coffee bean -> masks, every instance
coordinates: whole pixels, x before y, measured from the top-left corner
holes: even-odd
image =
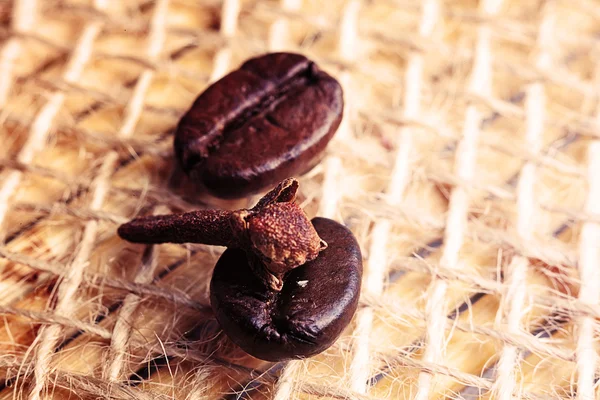
[[[350,231],[335,221],[323,218],[316,218],[311,221],[320,237],[328,243],[328,247],[319,253],[317,258],[291,271],[285,276],[282,291],[272,291],[254,275],[250,260],[245,252],[235,249],[229,249],[224,252],[215,267],[210,287],[211,304],[220,325],[229,338],[248,353],[263,360],[274,361],[312,356],[330,347],[349,323],[357,308],[362,276],[362,261],[359,245]]]
[[[301,55],[286,53],[272,53],[248,60],[239,69],[232,72],[210,86],[201,94],[180,121],[175,135],[174,148],[182,170],[198,185],[216,197],[225,198],[239,198],[262,190],[285,178],[301,174],[309,170],[318,163],[325,147],[339,126],[343,111],[343,96],[341,87],[335,79],[318,68],[316,64]]]

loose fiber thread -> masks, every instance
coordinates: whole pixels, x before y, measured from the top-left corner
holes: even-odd
[[[248,373],[253,379],[260,380],[267,383],[271,383],[275,380],[274,375],[264,372],[257,371],[244,366],[235,364],[217,357],[213,354],[200,351],[183,348],[175,344],[161,343],[155,344],[149,343],[145,340],[131,337],[129,340],[132,345],[142,348],[150,354],[160,354],[172,358],[176,358],[201,365],[215,365],[224,366],[233,370],[240,372]],[[111,331],[102,327],[95,325],[81,322],[75,323],[71,318],[62,318],[50,313],[26,312],[24,315],[21,310],[3,307],[1,311],[10,314],[25,316],[29,316],[43,322],[52,323],[63,323],[63,325],[79,329],[88,334],[92,334],[105,339],[110,339],[114,336]],[[34,361],[20,358],[16,356],[11,355],[0,358],[0,368],[4,368],[19,371],[28,370],[33,369],[33,365]],[[7,377],[9,379],[14,376],[9,373]],[[22,373],[17,373],[17,375],[22,375]]]
[[[284,368],[278,380],[273,400],[287,400],[293,398],[292,394],[296,388],[297,380],[299,376],[303,366],[301,361],[297,361],[293,360],[288,362]]]
[[[521,330],[520,323],[525,303],[526,291],[526,276],[529,263],[527,258],[517,255],[512,260],[505,272],[505,279],[509,284],[503,298],[503,305],[507,305],[508,311],[502,305],[499,310],[499,315],[506,314],[508,334],[518,334]],[[524,240],[531,240],[534,231],[536,214],[536,202],[534,194],[536,178],[536,165],[528,161],[521,170],[517,188],[517,236]],[[526,101],[525,105],[526,115],[526,146],[534,156],[541,150],[542,145],[541,141],[545,122],[545,92],[542,83],[536,82],[529,85],[526,91]],[[497,377],[494,389],[499,399],[506,400],[512,399],[517,387],[515,379],[514,369],[518,364],[518,358],[519,350],[517,346],[506,342],[501,352],[497,369]],[[538,53],[537,62],[540,67],[548,63],[547,47],[552,44],[553,21],[546,11],[540,26],[538,37]]]
[[[56,324],[66,327],[71,327],[83,332],[86,332],[100,337],[106,339],[110,339],[112,335],[110,332],[94,324],[87,323],[75,319],[62,316],[55,313],[39,312],[11,307],[9,306],[0,306],[0,314],[13,315],[30,319],[38,323]]]
[[[203,367],[199,367],[194,373],[194,376],[192,382],[192,386],[189,392],[186,397],[186,400],[199,400],[207,398],[209,387],[206,382],[210,379],[210,371]]]
[[[86,222],[83,237],[73,263],[67,271],[65,281],[59,285],[55,312],[69,317],[73,312],[73,298],[83,278],[83,274],[96,239],[98,224],[96,220]],[[57,325],[50,325],[38,333],[39,344],[37,349],[35,366],[34,370],[35,382],[30,394],[30,400],[39,400],[47,381],[50,367],[50,360],[61,334],[61,327]],[[125,110],[124,120],[118,133],[119,137],[130,137],[140,115],[144,100],[145,94],[151,82],[154,72],[146,70],[139,78],[129,103]],[[94,210],[101,208],[109,186],[109,179],[118,159],[118,153],[112,152],[105,157],[99,174],[97,178],[90,208]],[[149,46],[149,56],[153,59],[157,57],[162,47],[164,40],[165,19],[162,13],[166,11],[167,0],[162,0],[156,6]],[[82,42],[86,45],[85,49],[86,59],[91,55],[93,40],[100,31],[101,27],[100,22],[94,22],[91,29],[94,34],[90,34],[87,25],[82,37]],[[96,0],[95,7],[102,10],[108,6],[105,0]],[[71,81],[70,73],[69,71],[65,80]],[[84,65],[80,65],[78,72],[81,73]]]
[[[353,400],[380,400],[379,398],[367,395],[357,393],[354,391],[345,387],[317,384],[305,381],[303,381],[298,383],[298,390],[306,394],[316,396],[320,398],[342,399]]]
[[[73,389],[80,395],[88,395],[96,398],[125,399],[149,399],[164,398],[154,393],[149,393],[136,387],[118,382],[110,382],[90,376],[59,370],[51,372],[50,377],[56,385]],[[298,388],[302,393],[354,400],[378,400],[375,397],[357,394],[343,388],[332,389],[330,386],[305,382]],[[202,395],[206,390],[205,381],[203,385],[199,380],[206,377],[206,370],[201,370],[196,373],[195,379],[197,386],[185,397],[189,399],[204,398]],[[0,368],[14,368],[24,364],[23,360],[2,358],[0,362]],[[204,353],[201,357],[195,356],[191,357],[187,360],[204,364],[211,356]],[[262,374],[256,377],[256,382],[273,383],[272,375]],[[234,369],[240,369],[233,365],[225,363],[219,364]],[[253,372],[242,369],[246,372]]]
[[[461,187],[457,187],[452,190],[450,197],[446,228],[444,236],[444,246],[440,263],[451,269],[458,268],[458,256],[463,243],[466,225],[469,199],[467,191]],[[443,322],[447,313],[445,301],[445,297],[448,285],[446,281],[435,281],[431,290],[426,307],[429,321],[426,333],[426,345],[422,360],[426,362],[439,363],[442,359],[444,337],[445,331]],[[459,179],[469,182],[473,179],[477,145],[482,116],[475,105],[468,105],[465,113],[463,135],[456,150],[455,169]],[[490,27],[485,23],[478,28],[474,64],[471,77],[470,90],[475,93],[485,95],[490,92],[491,74]],[[416,400],[428,399],[433,376],[427,372],[420,372]],[[482,0],[481,9],[485,15],[490,17],[497,13],[501,5],[502,0]]]
[[[376,298],[382,294],[386,268],[388,263],[387,248],[392,223],[388,220],[383,220],[376,223],[372,231],[366,273],[364,294],[371,297]],[[366,393],[369,378],[371,374],[370,367],[370,338],[373,321],[373,309],[368,306],[359,311],[357,318],[355,353],[350,369],[351,387],[359,393]],[[387,190],[386,201],[391,206],[397,206],[402,202],[406,188],[410,180],[410,168],[413,149],[412,136],[416,133],[409,127],[404,127],[399,130],[400,139],[396,146],[396,156],[392,173]],[[408,119],[417,119],[420,113],[423,78],[423,56],[417,52],[411,52],[409,56],[404,80],[405,88],[402,117]],[[439,7],[437,0],[430,0],[422,4],[421,17],[419,25],[419,35],[424,38],[430,37],[438,19]]]

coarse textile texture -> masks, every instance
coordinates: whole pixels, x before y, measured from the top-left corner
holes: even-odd
[[[342,0],[0,0],[0,118],[0,399],[284,399],[597,398],[600,301],[600,67],[599,61],[600,6],[593,0]],[[133,245],[116,237],[117,225],[134,216],[184,211],[205,207],[236,208],[252,206],[259,197],[223,202],[208,198],[194,204],[173,171],[173,128],[195,98],[206,86],[253,56],[277,49],[303,53],[342,83],[345,99],[345,116],[320,165],[300,178],[299,201],[311,218],[317,215],[337,220],[352,230],[361,245],[365,267],[359,309],[348,329],[329,350],[310,359],[270,364],[247,356],[224,336],[210,311],[208,287],[213,267],[223,249],[197,245]]]

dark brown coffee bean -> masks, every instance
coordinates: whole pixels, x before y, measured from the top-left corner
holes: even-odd
[[[216,197],[227,198],[238,198],[264,189],[287,177],[299,175],[311,169],[319,160],[325,147],[339,126],[343,111],[343,96],[341,87],[335,79],[318,68],[316,64],[301,55],[286,53],[272,53],[248,60],[237,70],[232,72],[206,89],[195,101],[191,108],[180,120],[175,136],[174,149],[182,169],[189,175],[191,179]]]
[[[271,361],[308,357],[323,351],[332,345],[349,323],[357,308],[362,276],[362,260],[359,245],[350,231],[335,221],[323,218],[316,218],[311,221],[320,237],[328,243],[328,247],[319,253],[317,258],[289,272],[284,278],[283,289],[279,292],[270,290],[253,273],[250,260],[245,252],[235,249],[227,249],[218,261],[213,274],[210,289],[211,304],[218,321],[226,334],[246,352],[258,358]]]

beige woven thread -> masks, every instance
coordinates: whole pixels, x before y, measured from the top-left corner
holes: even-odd
[[[20,38],[14,37],[8,40],[4,45],[0,57],[0,106],[4,107],[8,99],[10,90],[13,83],[15,61],[20,55],[22,43]],[[11,28],[15,31],[26,35],[32,28],[35,22],[36,14],[36,0],[16,2],[13,6],[12,19],[12,24]]]
[[[127,294],[119,311],[119,314],[112,333],[111,350],[111,357],[106,366],[106,370],[105,375],[112,381],[118,380],[121,376],[123,364],[123,360],[126,355],[131,333],[134,314],[138,307],[140,299],[137,295],[131,294]],[[147,284],[151,282],[156,270],[158,259],[157,254],[158,250],[155,246],[149,245],[146,249],[141,265],[134,279],[135,283]],[[162,213],[154,213],[157,214],[165,214],[169,211],[161,208]]]
[[[111,344],[112,356],[110,361],[107,365],[107,375],[109,380],[116,380],[121,375],[122,360],[125,356],[126,348],[130,335],[132,315],[137,309],[138,296],[128,295],[123,302],[117,321],[113,330],[113,335]],[[125,137],[131,136],[143,109],[145,95],[154,76],[154,71],[150,69],[145,69],[139,78],[127,107],[124,121],[119,131],[119,137]],[[148,38],[148,59],[152,62],[158,58],[162,50],[165,34],[165,19],[168,8],[168,0],[161,0],[156,4],[151,23],[150,34]],[[156,268],[157,259],[151,245],[148,249],[149,254],[142,264],[134,279],[134,283],[150,283]],[[109,157],[117,157],[115,153],[111,153]]]
[[[599,274],[600,266],[598,262],[600,255],[598,244],[600,240],[600,226],[593,222],[585,222],[583,226],[579,243],[581,256],[579,264],[579,271],[581,282],[581,286],[579,294],[579,299],[586,303],[599,304],[600,278]],[[577,399],[590,399],[597,398],[596,378],[597,374],[598,355],[594,335],[594,321],[588,317],[580,317],[578,321],[578,331],[576,355],[578,376],[577,385]],[[585,209],[588,213],[594,214],[598,213],[598,199],[600,195],[600,183],[597,174],[600,161],[600,145],[596,139],[590,143],[588,150],[588,177],[589,191],[586,202]]]
[[[92,220],[86,222],[80,244],[73,261],[67,268],[64,279],[60,284],[56,293],[56,305],[53,312],[66,317],[72,316],[73,312],[75,297],[83,277],[83,272],[87,265],[97,235],[98,221]],[[31,400],[40,400],[48,378],[51,358],[58,343],[62,330],[61,325],[54,324],[42,328],[35,341],[36,349],[34,369],[35,377],[35,384],[29,396]],[[106,181],[115,166],[115,157],[106,158],[95,181],[91,209],[98,209],[101,205],[106,194]]]
[[[468,210],[468,195],[464,187],[458,187],[452,190],[449,201],[449,207],[444,236],[444,247],[441,260],[442,265],[452,269],[458,268],[458,257],[462,246]],[[442,321],[448,312],[445,300],[448,284],[444,281],[435,281],[431,290],[431,297],[427,304],[428,321],[424,359],[427,362],[440,362],[444,344],[444,330]],[[457,147],[455,163],[455,172],[459,179],[468,183],[473,179],[479,128],[483,120],[482,116],[476,105],[469,105],[466,110],[464,120],[463,135]],[[490,29],[488,25],[483,25],[478,28],[474,63],[470,78],[469,89],[477,95],[482,96],[489,96],[490,87],[491,51],[489,47]],[[419,385],[416,399],[427,399],[431,390],[431,375],[423,371],[419,376]],[[498,10],[501,4],[500,0],[484,0],[481,4],[480,8],[484,15],[493,16]]]
[[[55,312],[69,316],[73,313],[72,309],[74,296],[82,280],[83,271],[86,266],[96,238],[98,221],[93,220],[86,223],[80,248],[68,270],[65,282],[60,285],[57,294],[57,304],[55,308]],[[39,336],[35,366],[35,385],[32,389],[29,399],[38,400],[45,385],[49,372],[50,358],[59,339],[60,331],[60,325],[52,325],[47,329],[43,329]],[[136,84],[130,101],[126,107],[124,121],[118,132],[118,137],[127,137],[131,135],[141,112],[147,88],[152,78],[153,71],[145,70]],[[107,155],[102,164],[96,183],[91,205],[92,210],[101,208],[107,192],[107,181],[114,168],[118,156],[114,151]],[[166,1],[156,6],[155,18],[149,39],[149,57],[151,61],[159,54],[163,41],[160,32],[164,27],[164,14],[166,10]],[[78,58],[88,59],[93,41],[101,28],[100,22],[93,22],[90,26],[86,26],[79,46],[86,55]],[[100,10],[106,9],[108,4],[105,0],[95,0],[95,7]],[[67,70],[66,82],[76,80],[70,76],[78,76],[71,70]],[[78,66],[83,63],[74,61],[74,65]]]
[[[375,1],[353,0],[205,0],[57,1],[13,0],[0,4],[3,37],[0,52],[0,233],[0,399],[82,398],[143,399],[286,399],[599,398],[600,271],[598,267],[600,231],[599,132],[598,6],[593,0],[523,2],[515,0],[389,0]],[[278,50],[303,52],[342,82],[346,104],[344,119],[321,164],[301,178],[300,201],[309,214],[330,217],[348,225],[361,244],[365,270],[359,310],[348,329],[328,351],[309,359],[270,364],[247,356],[223,335],[210,312],[208,292],[211,270],[221,250],[198,245],[135,246],[117,239],[116,226],[137,214],[197,208],[169,187],[172,159],[172,130],[198,93],[252,55]]]
[[[526,271],[529,266],[529,262],[525,257],[515,256],[511,261],[505,273],[505,278],[509,285],[504,300],[507,304],[505,314],[507,327],[510,333],[519,333],[526,293]],[[517,189],[517,235],[524,240],[531,239],[535,224],[536,208],[534,193],[535,177],[535,164],[528,162],[521,168]],[[534,155],[540,152],[541,145],[541,139],[545,116],[545,97],[543,84],[534,81],[526,90],[526,143]],[[516,389],[516,384],[513,370],[516,366],[519,349],[511,344],[506,344],[502,350],[498,364],[496,385],[499,399],[511,399]],[[546,47],[550,44],[552,29],[551,21],[547,18],[540,23],[540,30],[538,34],[539,50],[540,54],[537,58],[537,64],[541,66],[548,56]],[[502,321],[502,313],[500,317]]]

